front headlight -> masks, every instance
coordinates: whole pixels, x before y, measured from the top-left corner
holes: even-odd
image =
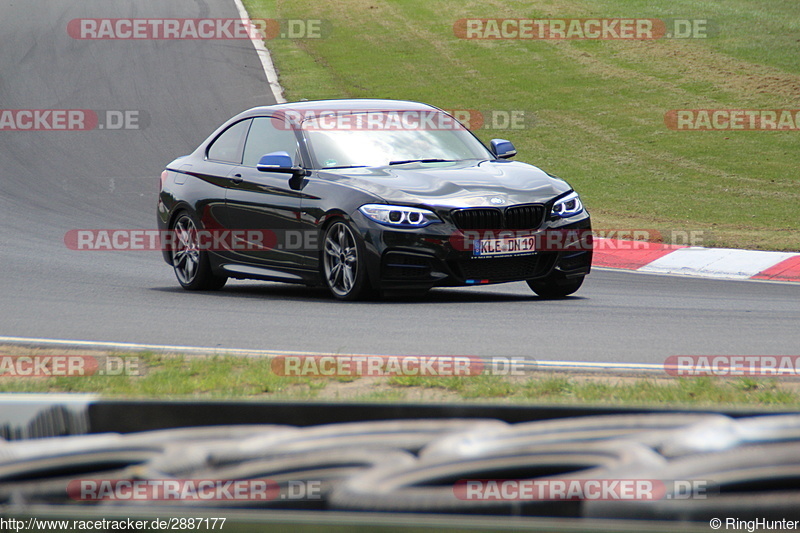
[[[360,207],[359,211],[370,219],[381,224],[395,227],[406,228],[424,227],[432,223],[442,222],[431,210],[412,207],[378,204],[367,204]]]
[[[573,192],[555,202],[552,211],[552,215],[562,218],[568,218],[581,213],[584,209],[579,196],[576,192]]]

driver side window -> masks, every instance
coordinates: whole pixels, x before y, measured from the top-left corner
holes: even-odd
[[[255,167],[262,156],[268,153],[279,151],[286,151],[292,158],[295,165],[301,164],[298,144],[294,132],[286,127],[280,127],[283,123],[268,117],[258,117],[253,119],[252,124],[245,145],[242,165],[246,166]]]

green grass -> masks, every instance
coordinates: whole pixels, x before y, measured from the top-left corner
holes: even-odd
[[[800,251],[800,191],[797,186],[799,131],[671,131],[664,124],[664,114],[671,109],[718,108],[757,109],[800,109],[800,3],[795,0],[548,0],[515,2],[444,0],[343,0],[339,2],[306,1],[244,0],[252,17],[323,19],[332,30],[325,39],[277,39],[267,42],[289,100],[326,98],[375,97],[420,100],[448,109],[522,110],[535,117],[534,126],[520,130],[477,130],[480,138],[508,137],[518,146],[519,158],[567,179],[581,193],[599,228],[703,230],[705,245]],[[576,18],[599,17],[709,19],[717,34],[707,39],[666,39],[654,41],[597,41],[463,40],[453,34],[454,21],[467,18]]]
[[[326,385],[324,381],[303,377],[285,377],[272,373],[269,359],[228,356],[197,357],[180,355],[165,355],[147,352],[131,355],[113,354],[124,359],[135,358],[137,370],[134,375],[103,375],[36,377],[0,377],[0,392],[56,392],[97,393],[108,396],[170,398],[171,397],[218,398],[256,398],[264,396],[279,398],[284,396],[296,399],[308,399],[316,397],[318,391]]]
[[[509,381],[499,376],[489,375],[483,375],[463,377],[459,376],[447,377],[407,376],[394,376],[387,379],[388,384],[399,387],[406,387],[439,388],[455,392],[462,398],[467,399],[507,398],[515,394],[515,386]]]
[[[597,378],[578,375],[562,375],[540,372],[512,377],[488,374],[455,377],[395,376],[382,378],[340,377],[325,378],[280,376],[273,372],[269,358],[229,356],[193,356],[144,352],[111,355],[136,362],[137,371],[129,375],[106,375],[47,377],[0,377],[0,392],[25,392],[32,393],[55,392],[94,393],[107,397],[152,398],[279,400],[311,400],[390,402],[407,401],[448,401],[497,402],[521,404],[550,403],[568,403],[703,407],[738,406],[788,408],[800,408],[800,387],[774,379],[739,378],[729,379],[704,377],[688,379]]]
[[[598,380],[545,374],[539,377],[511,381],[500,376],[448,377],[391,377],[387,382],[396,387],[419,387],[433,389],[439,388],[456,393],[460,398],[474,400],[494,400],[501,399],[506,402],[523,403],[576,403],[602,405],[634,405],[707,406],[751,406],[793,408],[800,405],[800,394],[774,379],[755,379],[751,378],[725,379],[706,377],[673,380],[635,379]]]

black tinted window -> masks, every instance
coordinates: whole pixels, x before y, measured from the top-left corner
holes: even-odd
[[[296,138],[294,132],[280,121],[265,117],[253,118],[253,123],[248,135],[244,151],[243,165],[255,167],[261,157],[266,154],[278,151],[285,151],[292,157],[294,164],[299,164],[300,160]]]
[[[218,161],[240,164],[242,160],[242,150],[246,133],[250,123],[249,119],[237,123],[231,126],[220,135],[212,144],[208,150],[207,155],[208,159]]]

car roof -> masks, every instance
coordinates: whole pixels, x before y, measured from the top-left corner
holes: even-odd
[[[318,113],[322,111],[428,111],[439,109],[431,105],[410,101],[383,99],[331,99],[327,100],[319,100],[291,102],[267,106],[254,107],[240,114],[236,118],[242,118],[285,110],[302,111],[314,111]]]

